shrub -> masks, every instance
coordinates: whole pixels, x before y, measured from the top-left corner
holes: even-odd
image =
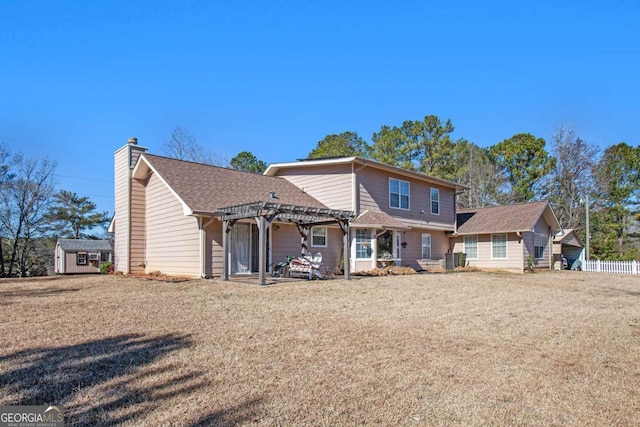
[[[534,263],[534,259],[533,255],[529,254],[527,258],[527,268],[529,272],[533,272]]]
[[[112,262],[105,262],[100,265],[100,273],[103,274],[113,274],[114,272],[114,267]]]

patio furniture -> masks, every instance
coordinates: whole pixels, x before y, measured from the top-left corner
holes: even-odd
[[[312,257],[308,255],[303,257],[299,257],[292,259],[289,263],[289,277],[304,277],[310,280],[316,278],[321,279],[325,278],[321,272],[322,262],[322,254],[318,252],[315,256]]]

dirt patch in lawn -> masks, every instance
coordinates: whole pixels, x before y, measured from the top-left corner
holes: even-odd
[[[533,274],[461,273],[358,277],[353,280],[289,281],[268,287],[210,280],[169,283],[122,276],[78,276],[49,281],[0,282],[0,404],[61,404],[70,425],[341,425],[640,425],[640,287],[638,277],[588,274],[579,272],[538,272]]]

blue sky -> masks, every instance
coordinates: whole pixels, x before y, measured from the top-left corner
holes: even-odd
[[[383,125],[399,125],[405,120],[418,120],[429,114],[453,120],[455,135],[488,147],[519,132],[529,132],[550,142],[555,127],[572,124],[583,139],[603,147],[623,141],[636,146],[640,138],[640,30],[640,6],[635,1],[496,1],[492,2],[368,1],[63,1],[0,0],[0,140],[14,150],[58,161],[57,186],[92,198],[101,210],[113,211],[113,152],[133,136],[157,155],[176,125],[188,129],[203,147],[228,160],[241,151],[249,151],[269,164],[305,157],[325,135],[351,130],[368,140]]]

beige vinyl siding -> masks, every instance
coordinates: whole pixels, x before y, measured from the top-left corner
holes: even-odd
[[[136,145],[127,144],[115,152],[114,157],[114,194],[115,198],[114,215],[115,232],[114,245],[114,270],[126,273],[131,272],[131,219],[130,204],[131,192],[130,171],[137,161],[140,156],[147,149]]]
[[[209,239],[208,244],[211,245],[211,276],[221,276],[223,272],[223,243],[222,222],[216,219],[206,227],[208,239]]]
[[[352,210],[352,177],[350,164],[284,169],[279,172],[278,176],[286,179],[312,196],[325,205],[333,209]]]
[[[411,267],[417,270],[423,270],[437,261],[444,259],[446,253],[449,249],[449,239],[444,232],[440,230],[422,229],[414,229],[403,232],[403,239],[407,243],[407,247],[401,250],[402,258],[402,265]],[[422,260],[422,234],[430,234],[431,238],[431,260]]]
[[[541,217],[534,227],[534,232],[543,234],[545,238],[545,246],[543,258],[537,259],[534,260],[534,268],[544,269],[548,269],[552,266],[553,246],[553,235],[544,217]],[[526,261],[529,251],[531,254],[535,254],[534,248],[535,240],[533,233],[526,233],[530,238],[530,245],[528,238],[525,250],[525,268],[526,266]]]
[[[80,274],[99,273],[100,271],[99,266],[101,261],[90,261],[88,255],[91,252],[83,251],[79,251],[82,252],[87,253],[87,261],[86,265],[77,265],[78,252],[74,251],[65,252],[65,274]]]
[[[285,261],[288,256],[301,256],[301,238],[297,229],[294,225],[281,223],[274,223],[272,226],[272,237],[271,241],[272,249],[272,264],[276,264],[281,261]],[[275,225],[277,225],[278,229],[275,229]]]
[[[490,268],[519,271],[523,271],[526,266],[526,257],[523,257],[523,241],[514,233],[507,233],[507,259],[501,259],[492,258],[492,239],[490,234],[484,234],[478,235],[478,259],[472,260],[468,260],[468,265],[480,268]],[[452,239],[452,252],[463,252],[464,248],[463,239],[462,235]]]
[[[146,197],[147,207],[147,219],[146,234],[147,238],[146,255],[146,272],[160,271],[167,274],[199,277],[199,254],[200,242],[197,218],[184,215],[182,205],[155,174],[149,178]]]
[[[145,200],[146,194],[145,183],[133,178],[131,181],[131,197],[130,236],[131,241],[130,254],[131,262],[130,264],[131,272],[144,272],[145,268],[145,243],[146,239],[145,220]]]
[[[115,192],[114,221],[115,227],[114,250],[114,270],[126,273],[130,273],[129,262],[129,232],[130,228],[129,223],[129,146],[124,146],[114,154],[114,174]]]
[[[357,259],[354,263],[354,267],[353,271],[356,272],[370,271],[374,268],[372,260],[361,259]]]
[[[272,228],[272,245],[271,264],[274,265],[282,261],[286,261],[288,256],[301,256],[301,238],[297,229],[294,225],[279,223],[273,223],[278,225],[277,229]],[[309,234],[308,248],[310,253],[314,255],[319,252],[322,254],[322,267],[330,268],[334,271],[338,269],[340,265],[340,258],[343,245],[342,231],[337,227],[328,226],[327,229],[327,247],[314,247],[310,245],[310,236]]]
[[[366,168],[358,172],[358,186],[360,195],[359,202],[359,213],[366,210],[381,211],[387,213],[411,227],[453,231],[455,220],[455,191],[450,188],[442,187],[418,180],[412,179],[399,175],[391,174],[371,168]],[[389,177],[410,183],[409,210],[391,208],[389,205]],[[431,188],[438,188],[440,197],[440,215],[431,215],[431,205],[430,194]]]
[[[327,227],[327,247],[316,247],[310,246],[309,249],[314,255],[319,251],[322,255],[322,268],[329,268],[333,271],[339,270],[340,264],[340,258],[342,253],[343,245],[344,244],[342,230],[338,227]]]
[[[526,269],[528,265],[528,258],[529,254],[534,255],[534,234],[530,232],[522,233],[523,237],[523,269]],[[534,260],[534,266],[535,264],[537,260]]]

